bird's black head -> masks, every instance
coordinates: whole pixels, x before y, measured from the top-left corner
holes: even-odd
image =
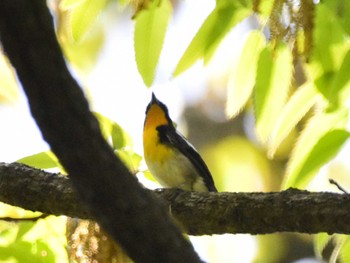
[[[173,125],[169,115],[167,106],[163,103],[157,99],[154,93],[152,93],[152,98],[150,102],[147,106],[146,111],[146,120],[148,117],[151,119],[156,120],[154,119],[159,119],[160,123],[163,125],[165,124],[161,119],[165,118],[167,123],[167,125]],[[155,110],[151,111],[152,107],[154,109],[158,108],[161,110]],[[153,116],[149,116],[150,115],[151,115]]]

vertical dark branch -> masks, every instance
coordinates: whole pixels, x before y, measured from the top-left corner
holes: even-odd
[[[184,240],[181,233],[170,220],[165,210],[157,199],[139,186],[137,181],[115,155],[100,133],[97,121],[90,112],[82,91],[68,71],[55,35],[52,19],[50,15],[44,0],[0,0],[0,39],[5,51],[16,70],[27,96],[32,114],[36,121],[45,139],[70,175],[73,183],[81,198],[88,206],[96,220],[121,244],[132,258],[138,262],[199,262],[198,256],[194,252],[189,242]]]

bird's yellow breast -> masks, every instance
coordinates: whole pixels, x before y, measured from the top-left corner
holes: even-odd
[[[172,157],[174,153],[169,147],[165,145],[160,143],[159,138],[157,127],[163,125],[167,125],[168,121],[163,110],[157,105],[151,105],[150,109],[148,110],[144,126],[143,138],[144,156],[147,163],[154,162],[162,163]]]

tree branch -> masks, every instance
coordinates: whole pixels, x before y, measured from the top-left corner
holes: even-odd
[[[49,143],[51,148],[69,174],[73,185],[83,202],[96,220],[114,239],[120,243],[131,258],[138,262],[200,262],[199,257],[195,253],[190,242],[184,239],[181,232],[173,223],[166,210],[155,196],[141,188],[136,179],[132,176],[125,166],[116,156],[101,134],[98,123],[91,113],[87,102],[82,91],[70,74],[67,67],[55,35],[53,21],[46,4],[46,0],[0,0],[0,37],[3,48],[15,68],[28,99],[31,112],[39,127],[45,140]],[[23,188],[12,194],[21,196]],[[51,196],[40,199],[45,203],[45,199]]]
[[[162,189],[154,192],[169,204],[171,212],[187,233],[193,235],[205,235],[229,233],[239,233],[264,234],[278,232],[290,232],[313,233],[326,232],[330,234],[337,233],[350,234],[350,195],[324,192],[311,192],[292,189],[283,192],[261,193],[206,193],[188,192],[177,189]],[[17,163],[9,164],[0,163],[0,201],[25,208],[30,210],[59,215],[67,215],[72,217],[91,218],[89,214],[79,202],[70,184],[69,176],[63,176],[59,174],[52,174]]]

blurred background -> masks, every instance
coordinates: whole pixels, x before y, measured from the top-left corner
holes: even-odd
[[[200,61],[184,73],[175,78],[172,75],[178,61],[205,19],[215,6],[215,0],[199,0],[183,1],[172,1],[174,12],[170,20],[154,83],[150,89],[146,87],[137,69],[134,51],[134,22],[131,18],[134,14],[134,10],[128,6],[114,1],[109,1],[84,40],[77,44],[71,44],[62,34],[60,40],[70,64],[72,73],[83,87],[92,109],[116,122],[128,132],[133,140],[135,152],[142,156],[142,133],[145,110],[153,92],[168,106],[171,118],[177,123],[179,129],[199,151],[207,163],[219,190],[232,192],[279,191],[285,170],[285,166],[297,134],[292,132],[283,143],[274,159],[268,159],[265,147],[256,140],[253,112],[248,108],[233,119],[227,119],[225,112],[228,83],[234,63],[238,60],[249,31],[257,28],[258,22],[256,17],[249,17],[227,34],[210,63],[206,67]],[[312,235],[280,233],[271,235],[256,236],[246,235],[220,235],[197,237],[190,237],[196,250],[205,261],[214,263],[235,262],[323,262],[315,257]],[[0,162],[12,162],[29,155],[49,150],[30,114],[25,96],[8,70],[6,58],[1,57],[0,66],[0,74],[8,83],[0,87],[0,117],[1,123]],[[345,161],[348,146],[331,164],[321,170],[317,180],[311,184],[309,189],[336,191],[335,187],[328,184],[327,179],[330,173],[340,178],[345,177],[350,168]],[[56,23],[61,26],[65,13],[57,12],[58,2],[48,1],[55,15]],[[147,187],[154,188],[159,187],[156,183],[139,173],[139,178]],[[0,245],[3,252],[9,243],[0,225]],[[1,215],[6,216],[9,208],[3,205]],[[4,258],[2,262],[19,262],[13,259]],[[139,171],[147,169],[143,162]],[[341,184],[349,189],[350,185]]]

